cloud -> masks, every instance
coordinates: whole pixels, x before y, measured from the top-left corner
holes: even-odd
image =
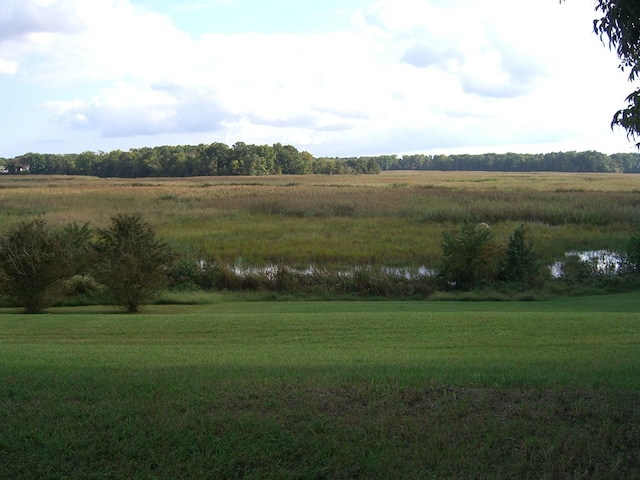
[[[194,35],[175,26],[170,16],[151,11],[157,3],[126,0],[10,0],[10,7],[0,7],[0,22],[7,22],[9,10],[18,21],[5,41],[0,73],[16,75],[11,79],[46,89],[38,90],[39,96],[51,95],[46,105],[54,123],[72,135],[98,135],[95,149],[103,138],[154,142],[154,138],[210,138],[229,142],[293,143],[326,154],[397,152],[457,145],[487,145],[500,141],[534,143],[563,130],[568,115],[580,117],[574,132],[590,132],[595,122],[586,122],[596,111],[594,91],[602,103],[616,92],[615,83],[594,66],[588,76],[576,74],[600,61],[583,44],[585,38],[592,38],[589,6],[585,18],[572,18],[577,4],[545,5],[535,0],[446,0],[379,0],[355,15],[350,26],[327,33],[209,33]],[[186,2],[185,7],[204,5],[203,1]],[[584,26],[584,35],[577,34],[574,24]],[[597,51],[608,52],[593,38]],[[214,12],[204,9],[197,14],[204,17]],[[602,119],[608,134],[609,114]],[[611,73],[616,74],[616,62],[612,62]],[[164,12],[173,11],[164,3]]]
[[[404,62],[419,68],[427,68],[431,66],[445,69],[448,61],[459,62],[463,60],[463,56],[457,51],[447,45],[436,45],[436,41],[429,44],[421,44],[417,43],[408,47],[401,59]]]
[[[179,5],[172,6],[171,9],[177,11],[187,12],[201,10],[211,7],[212,4],[229,4],[234,2],[236,0],[211,0],[208,2],[188,3]]]
[[[31,0],[5,0],[0,8],[0,42],[11,39],[15,39],[36,33],[63,33],[68,34],[77,32],[82,28],[82,24],[75,13],[75,9],[71,0],[59,0],[50,2]]]
[[[183,89],[178,86],[141,86],[121,85],[121,86],[104,90],[101,95],[87,102],[82,100],[49,102],[45,105],[54,113],[56,119],[71,128],[86,130],[99,130],[104,137],[118,137],[183,132],[202,132],[219,130],[226,113],[212,92],[195,92]]]
[[[15,74],[18,68],[18,62],[14,61],[6,60],[0,58],[0,74],[4,74],[9,75]]]
[[[394,43],[405,46],[399,60],[417,68],[439,69],[449,74],[458,81],[464,92],[491,98],[508,98],[527,94],[533,90],[538,79],[546,73],[543,69],[538,68],[542,63],[529,46],[528,32],[521,32],[513,37],[509,22],[496,22],[488,13],[487,3],[498,4],[501,0],[489,0],[480,6],[475,2],[462,1],[443,3],[423,1],[414,3],[407,0],[383,0],[373,5],[363,18],[369,25],[381,29]],[[512,7],[506,6],[514,14],[518,13]]]

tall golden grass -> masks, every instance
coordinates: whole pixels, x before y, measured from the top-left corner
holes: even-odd
[[[490,224],[497,238],[506,240],[515,227],[524,223],[538,251],[548,260],[569,250],[602,249],[621,250],[631,233],[640,223],[640,178],[632,175],[614,174],[497,173],[477,172],[404,172],[357,176],[204,177],[172,179],[99,179],[90,177],[40,176],[0,176],[0,228],[21,219],[40,216],[53,226],[72,222],[89,223],[94,227],[105,227],[114,213],[138,213],[154,226],[161,236],[178,248],[205,254],[229,263],[242,261],[251,264],[284,263],[292,265],[343,264],[432,265],[440,256],[441,232],[453,229],[467,217]]]

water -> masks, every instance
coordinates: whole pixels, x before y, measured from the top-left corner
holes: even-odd
[[[607,250],[593,250],[591,251],[571,251],[565,253],[565,257],[576,257],[591,268],[591,276],[600,275],[616,275],[622,272],[625,262],[624,255]],[[389,275],[411,280],[437,275],[437,270],[423,265],[415,268],[397,267],[379,267],[380,271]],[[264,266],[248,266],[239,261],[230,269],[238,276],[256,275],[263,276],[270,280],[275,280],[280,266],[271,264]],[[295,274],[308,276],[322,273],[323,269],[311,265],[305,268],[288,268],[289,271]],[[565,260],[558,260],[548,267],[555,278],[562,278]],[[336,273],[345,277],[353,277],[361,268],[370,269],[374,267],[366,266],[357,268],[341,270]],[[199,265],[202,270],[205,266],[205,260],[200,260]]]
[[[574,251],[566,252],[564,257],[578,257],[580,261],[590,266],[592,276],[599,275],[616,275],[622,272],[625,261],[624,256],[618,253],[606,250],[595,250],[593,251],[586,251],[580,252]],[[549,267],[554,278],[562,278],[564,262],[559,260]]]
[[[229,267],[235,275],[241,277],[251,275],[262,276],[270,280],[275,280],[280,266],[271,264],[263,266],[247,266],[240,261]],[[375,269],[381,271],[389,275],[404,278],[409,280],[433,276],[437,274],[436,270],[427,267],[423,265],[415,268],[401,267],[387,267],[383,266]],[[318,274],[322,274],[324,269],[311,265],[305,268],[297,268],[287,267],[288,271],[295,274],[309,276]],[[375,267],[370,266],[358,267],[336,271],[337,275],[345,277],[353,277],[362,269],[371,269]],[[198,263],[201,270],[205,269],[206,263],[202,258]]]

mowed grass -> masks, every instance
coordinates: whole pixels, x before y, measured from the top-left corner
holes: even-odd
[[[206,305],[149,306],[146,313],[130,317],[102,307],[60,308],[40,317],[5,312],[0,317],[0,478],[528,478],[640,478],[640,297],[639,293],[530,303],[390,302],[223,302]]]

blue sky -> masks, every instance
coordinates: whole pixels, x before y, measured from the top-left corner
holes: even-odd
[[[592,32],[593,4],[582,0],[482,0],[184,0],[3,0],[0,11],[0,157],[12,157],[26,152],[73,153],[162,145],[242,142],[260,144],[286,143],[320,156],[420,153],[544,152],[574,150],[598,150],[606,153],[636,151],[623,131],[610,129],[611,115],[624,105],[624,98],[635,88],[617,67],[617,59]]]

